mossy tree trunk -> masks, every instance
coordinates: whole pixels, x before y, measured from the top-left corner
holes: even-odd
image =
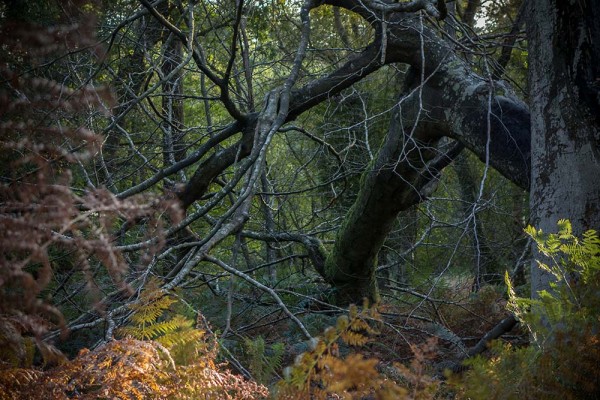
[[[455,158],[464,146],[472,151],[488,165],[492,166],[521,187],[528,188],[529,176],[529,114],[527,108],[514,97],[495,94],[502,89],[474,74],[458,58],[446,57],[437,65],[436,72],[428,76],[413,67],[406,95],[400,99],[386,138],[376,158],[364,173],[357,198],[338,233],[332,252],[328,256],[324,267],[325,278],[336,287],[338,303],[359,302],[365,297],[372,301],[379,301],[379,295],[375,278],[377,255],[393,226],[398,213],[424,200],[434,187],[441,170]],[[456,140],[450,149],[439,148],[443,136]],[[431,68],[428,64],[422,72]]]
[[[409,129],[416,124],[409,124],[407,131],[404,125],[418,114],[411,97],[405,97],[406,101],[396,108],[386,138],[376,157],[362,175],[360,189],[356,199],[338,232],[335,244],[325,263],[324,273],[326,279],[332,283],[336,289],[336,299],[337,303],[360,302],[363,297],[373,302],[380,301],[375,274],[378,253],[394,225],[398,214],[425,198],[428,185],[436,180],[442,168],[452,160],[463,148],[459,145],[453,146],[446,155],[437,150],[437,143],[441,137],[441,129],[432,123],[422,123],[418,125],[419,129]],[[428,166],[427,162],[434,162],[436,167]]]

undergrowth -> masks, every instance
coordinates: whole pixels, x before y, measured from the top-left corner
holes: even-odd
[[[83,349],[77,357],[47,371],[34,369],[14,368],[0,370],[0,399],[29,399],[33,400],[60,399],[169,399],[179,400],[206,399],[250,400],[268,398],[268,389],[264,386],[232,373],[222,364],[215,363],[218,348],[216,339],[195,325],[195,321],[174,313],[172,307],[176,301],[174,297],[162,291],[157,281],[152,281],[141,293],[139,301],[130,307],[133,313],[129,325],[120,329],[119,333],[127,336],[118,340],[113,340],[93,351]]]
[[[517,297],[508,276],[506,280],[509,293],[509,307],[530,333],[531,343],[528,347],[516,347],[498,342],[491,347],[491,358],[477,357],[467,362],[471,370],[461,378],[455,376],[452,380],[460,398],[472,399],[600,399],[600,296],[600,239],[597,232],[592,230],[585,232],[581,238],[574,236],[569,221],[561,220],[558,224],[558,233],[547,234],[530,226],[526,231],[536,242],[543,259],[538,261],[538,266],[552,275],[554,279],[549,290],[540,291],[535,299]]]
[[[277,399],[325,399],[336,398],[351,399],[374,398],[386,400],[410,398],[421,399],[433,399],[438,390],[439,382],[428,375],[425,365],[433,356],[434,342],[430,341],[423,346],[413,346],[414,361],[409,368],[396,362],[393,367],[397,379],[392,379],[390,373],[383,374],[378,368],[379,360],[374,358],[366,358],[358,352],[352,352],[344,356],[340,350],[340,346],[351,346],[358,349],[362,348],[370,341],[370,337],[379,333],[379,325],[382,319],[375,307],[369,307],[366,303],[361,311],[354,305],[350,306],[348,316],[339,316],[336,326],[326,329],[322,337],[314,339],[312,350],[298,356],[294,365],[285,369],[285,378],[277,384]]]
[[[246,356],[248,368],[251,373],[253,378],[258,382],[262,384],[268,385],[282,365],[285,348],[284,344],[280,342],[267,346],[263,337],[259,336],[253,339],[247,338],[244,339],[244,352]]]
[[[129,336],[139,340],[153,340],[167,348],[177,364],[186,365],[194,361],[199,354],[208,352],[208,346],[203,339],[205,332],[195,327],[195,321],[173,311],[173,305],[177,304],[177,299],[172,295],[163,291],[160,287],[160,281],[152,278],[144,287],[137,301],[127,305],[132,311],[129,324],[119,329],[117,333],[125,337]],[[216,350],[216,343],[212,343],[212,348]]]

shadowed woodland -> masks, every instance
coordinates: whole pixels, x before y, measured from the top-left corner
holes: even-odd
[[[593,399],[600,395],[600,237],[600,6],[596,1],[488,0],[197,0],[116,0],[0,1],[0,399],[268,399]]]

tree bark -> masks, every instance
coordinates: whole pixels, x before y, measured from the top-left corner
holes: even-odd
[[[533,225],[546,232],[556,231],[556,222],[563,217],[569,219],[576,235],[587,229],[600,228],[600,4],[595,1],[534,0],[529,3],[527,28],[529,48],[529,71],[532,139],[532,183],[530,201]],[[551,276],[537,267],[535,261],[532,267],[532,294],[536,295],[539,290],[548,289]]]
[[[183,61],[183,52],[182,43],[165,32],[164,37],[164,54],[161,72],[163,77],[173,75],[171,79],[167,79],[163,82],[162,115],[164,127],[163,130],[163,155],[164,163],[167,167],[181,160],[185,157],[185,137],[183,129],[184,125],[183,88],[183,74],[181,69],[177,69]]]

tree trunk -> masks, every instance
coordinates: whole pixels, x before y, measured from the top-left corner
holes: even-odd
[[[400,112],[395,113],[386,139],[375,160],[363,176],[358,196],[338,233],[334,247],[325,264],[325,276],[337,289],[337,302],[360,302],[364,296],[373,301],[379,300],[375,277],[377,254],[390,231],[398,213],[422,201],[444,166],[450,163],[456,154],[445,156],[438,153],[435,146],[441,137],[450,137],[471,150],[481,159],[523,187],[528,187],[529,173],[529,113],[525,106],[516,99],[496,94],[498,89],[471,72],[461,60],[448,56],[423,85],[418,77],[418,68],[413,68],[409,95],[400,100]],[[430,43],[435,52],[443,53],[441,49]],[[431,64],[424,69],[431,70]]]
[[[388,134],[378,154],[362,176],[360,189],[356,199],[338,233],[334,247],[325,264],[325,278],[336,287],[336,301],[341,304],[351,302],[359,302],[365,297],[372,302],[380,301],[375,275],[378,253],[393,226],[398,213],[421,201],[424,196],[422,189],[437,176],[439,169],[432,171],[424,164],[435,157],[434,149],[439,137],[434,128],[429,130],[426,124],[420,124],[421,130],[405,131],[402,124],[407,122],[399,108],[395,110]]]
[[[163,153],[164,163],[167,167],[181,160],[185,157],[185,140],[183,128],[184,124],[183,89],[183,74],[181,69],[174,73],[183,61],[183,52],[182,43],[166,32],[164,33],[164,53],[163,62],[161,68],[162,79],[165,79],[162,85],[163,91],[162,103],[163,133]],[[172,75],[170,79],[165,78]]]
[[[589,228],[600,229],[600,7],[598,1],[534,0],[529,3],[528,15],[529,71],[532,139],[532,182],[530,202],[534,226],[546,232],[556,231],[557,220],[564,218],[569,219],[576,235]],[[532,264],[532,293],[534,297],[539,290],[548,289],[551,276]]]

